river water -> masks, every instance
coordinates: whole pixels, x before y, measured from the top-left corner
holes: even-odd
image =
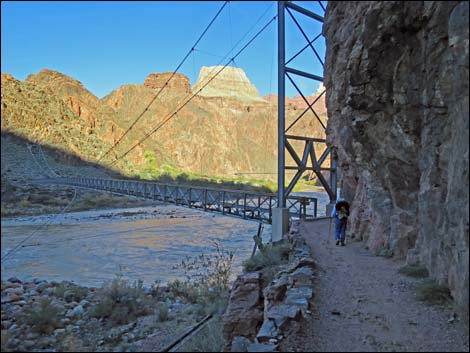
[[[214,253],[213,241],[219,242],[225,250],[234,252],[233,275],[241,272],[243,261],[251,255],[254,243],[253,238],[258,229],[258,223],[231,217],[215,215],[195,210],[168,205],[159,205],[154,207],[92,211],[69,213],[56,217],[36,216],[2,220],[1,227],[1,246],[2,260],[19,242],[24,241],[18,251],[12,253],[2,262],[1,271],[2,279],[14,276],[24,280],[29,280],[35,278],[58,281],[67,280],[82,285],[98,287],[119,275],[129,279],[142,279],[147,286],[157,280],[166,283],[177,278],[184,279],[184,272],[179,268],[174,268],[188,257]],[[270,239],[271,226],[264,225],[263,237],[265,241]],[[324,209],[322,200],[319,205],[319,209]]]

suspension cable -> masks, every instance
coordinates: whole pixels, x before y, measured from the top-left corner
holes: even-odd
[[[43,227],[47,228],[51,222],[57,218],[66,211],[75,200],[77,195],[77,190],[78,189],[74,188],[74,194],[72,198],[66,206],[58,213],[54,215],[52,215],[46,223],[37,227],[32,233],[19,242],[7,253],[3,256],[2,255],[1,263],[3,263],[8,257],[17,252],[20,248],[26,241],[30,239]]]
[[[110,166],[115,165],[119,160],[127,155],[139,145],[146,140],[153,134],[159,130],[169,121],[173,118],[197,95],[216,77],[237,57],[272,23],[277,18],[277,14],[260,30],[231,58],[229,60],[222,68],[218,70],[214,76],[210,78],[207,82],[182,105],[175,111],[170,115],[165,118],[158,126],[153,129],[148,133],[139,141],[135,144],[123,154],[116,159]]]

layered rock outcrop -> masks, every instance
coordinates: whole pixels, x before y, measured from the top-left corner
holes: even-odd
[[[251,175],[257,178],[268,178],[275,180],[277,164],[277,128],[276,123],[277,99],[270,102],[259,97],[256,88],[250,83],[242,69],[226,67],[211,83],[215,82],[218,96],[197,95],[160,129],[143,142],[139,143],[143,136],[178,109],[187,98],[191,90],[188,77],[176,73],[155,101],[155,95],[168,80],[172,73],[150,74],[143,84],[125,85],[109,93],[106,97],[99,99],[86,89],[80,81],[55,71],[45,69],[22,82],[15,79],[10,75],[2,75],[2,127],[13,133],[21,132],[21,136],[35,141],[39,135],[54,142],[54,146],[88,156],[94,160],[105,154],[111,144],[115,144],[140,115],[139,120],[117,146],[100,161],[109,164],[135,145],[131,152],[120,160],[119,167],[122,173],[142,174],[144,178],[161,169],[168,169],[214,176],[234,177]],[[291,130],[294,135],[307,130],[317,137],[324,137],[323,128],[310,111]],[[286,120],[291,123],[298,115],[300,107],[296,108],[295,103],[292,109],[287,109]],[[206,68],[201,71],[200,83],[210,79],[217,71]],[[315,107],[322,120],[327,121],[323,102],[319,100]],[[55,110],[59,106],[70,115],[71,122]],[[77,145],[89,140],[97,141],[77,151]],[[228,79],[235,74],[238,78],[238,86]],[[304,145],[300,140],[294,147],[301,149]],[[291,157],[287,156],[286,163],[294,163]],[[50,123],[55,119],[59,119],[60,123]],[[138,167],[122,167],[128,164]],[[89,137],[84,140],[83,133]],[[54,136],[48,136],[54,130]]]
[[[68,104],[59,96],[51,93],[51,89],[31,82],[32,80],[18,81],[9,74],[1,74],[1,102],[2,106],[1,113],[1,126],[2,132],[10,132],[28,140],[72,153],[86,161],[96,160],[98,152],[110,146],[94,134],[89,134],[89,125],[74,112]]]
[[[419,262],[427,267],[432,277],[449,286],[456,301],[468,309],[469,291],[469,165],[469,111],[468,2],[453,1],[445,2],[414,2],[383,1],[379,2],[331,2],[328,6],[324,30],[327,46],[327,55],[325,69],[325,85],[327,89],[328,129],[328,142],[338,148],[343,195],[352,200],[353,210],[350,220],[351,233],[363,239],[372,250],[391,248],[396,256],[408,257],[409,262]]]
[[[51,94],[59,96],[70,108],[74,113],[86,122],[89,128],[87,133],[92,133],[94,128],[96,127],[97,119],[96,111],[100,103],[99,99],[88,91],[81,82],[68,76],[56,71],[48,69],[43,69],[37,74],[32,74],[27,77],[26,82],[29,82]]]
[[[244,101],[260,101],[259,93],[255,86],[250,81],[243,70],[244,69],[229,66],[224,68],[221,66],[215,66],[209,67],[203,66],[200,71],[200,73],[197,81],[193,87],[193,92],[197,92],[201,89],[200,96],[209,97],[234,97]],[[212,77],[220,71],[220,72],[213,80]]]
[[[160,89],[166,86],[166,90],[175,91],[185,93],[190,93],[190,83],[189,79],[185,75],[177,73],[173,74],[172,72],[166,72],[164,73],[153,73],[148,75],[144,82],[144,86],[154,89]]]

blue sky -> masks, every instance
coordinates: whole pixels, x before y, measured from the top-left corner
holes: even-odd
[[[82,82],[92,93],[101,98],[124,84],[141,84],[149,73],[173,71],[184,56],[222,5],[222,1],[159,1],[155,2],[125,1],[94,2],[64,1],[37,2],[19,1],[1,1],[1,73],[10,73],[17,79],[24,80],[29,74],[38,72],[44,68],[57,70]],[[272,1],[231,1],[224,9],[200,43],[179,71],[189,77],[193,85],[202,66],[216,65],[246,33],[264,13],[260,21],[238,46],[236,52],[277,13],[277,4]],[[277,20],[245,51],[235,61],[235,66],[243,68],[262,95],[277,92]],[[287,57],[291,56],[306,44],[305,38],[286,14]],[[322,68],[308,47],[305,52],[297,57],[291,66],[322,75]],[[308,19],[299,14],[294,14],[312,40],[321,30],[321,24]],[[307,80],[297,80],[299,86],[309,94],[316,90],[318,83]],[[324,56],[324,42],[322,37],[314,44],[320,55]],[[316,1],[304,5],[318,13],[324,13]],[[294,88],[287,84],[287,95],[296,96]]]

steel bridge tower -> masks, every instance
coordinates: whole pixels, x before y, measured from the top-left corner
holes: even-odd
[[[323,24],[324,17],[290,1],[278,1],[278,8],[278,207],[273,209],[272,240],[277,241],[281,239],[288,230],[289,217],[286,202],[287,198],[305,171],[312,171],[328,194],[331,204],[336,201],[337,189],[337,178],[336,171],[337,161],[336,152],[333,148],[326,145],[326,139],[309,135],[309,131],[305,131],[305,135],[297,135],[289,134],[289,130],[310,110],[325,130],[324,125],[313,107],[316,100],[309,102],[306,95],[295,81],[300,77],[316,81],[323,82],[323,77],[313,73],[297,69],[293,66],[292,61],[307,49],[313,50],[312,60],[316,60],[323,66],[323,61],[315,47],[315,41],[322,36],[322,32],[312,39],[308,37],[304,29],[295,16],[305,16],[308,22],[316,21]],[[306,103],[307,108],[295,118],[291,124],[286,128],[285,113],[285,91],[286,77]],[[296,27],[302,34],[306,41],[306,45],[286,62],[286,14],[292,19]],[[295,174],[286,187],[285,171],[296,170]],[[286,166],[286,150],[295,162],[294,166]],[[320,146],[324,147],[323,152],[318,157],[316,151],[320,150]],[[325,171],[329,171],[329,180],[321,173]],[[299,141],[303,143],[303,151],[298,150]],[[329,157],[330,167],[323,167]],[[293,145],[297,144],[297,150]],[[324,90],[321,95],[325,94]],[[323,5],[319,2],[323,9]]]

